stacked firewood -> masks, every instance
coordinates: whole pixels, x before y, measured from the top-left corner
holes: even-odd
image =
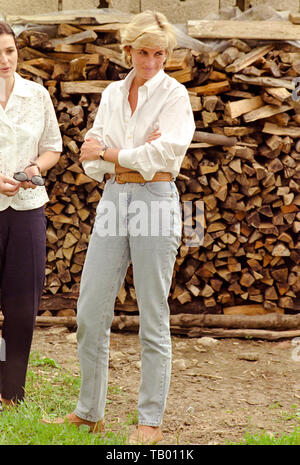
[[[297,310],[297,297],[300,291],[300,163],[300,114],[294,81],[300,71],[300,50],[291,45],[281,42],[251,48],[245,41],[230,39],[224,51],[198,52],[187,49],[177,49],[166,65],[166,71],[186,86],[189,92],[197,128],[193,141],[184,160],[177,184],[183,205],[190,205],[184,212],[184,236],[177,256],[170,295],[171,313],[226,313],[226,307],[243,307],[249,304],[263,312],[289,312]],[[59,24],[54,38],[45,33],[32,30],[24,31],[18,38],[21,61],[18,69],[22,76],[40,82],[48,89],[55,107],[63,138],[64,150],[59,162],[46,176],[50,201],[45,209],[48,217],[45,299],[64,294],[77,296],[82,269],[95,215],[95,209],[101,197],[104,183],[96,183],[85,175],[79,161],[80,146],[95,117],[103,89],[112,81],[124,78],[129,71],[123,60],[120,48],[120,23],[109,27],[103,25]],[[116,302],[116,309],[135,312],[137,307],[131,266]],[[190,244],[189,233],[197,233],[203,227],[201,214],[194,209],[198,200],[204,201],[206,225],[203,246]]]
[[[197,85],[188,88],[202,98],[203,109],[197,114],[201,117],[196,120],[198,129],[208,131],[217,136],[228,137],[228,144],[191,151],[187,156],[182,172],[188,170],[192,180],[184,185],[179,181],[182,190],[202,195],[205,205],[207,226],[203,247],[192,253],[188,250],[182,274],[185,288],[191,294],[202,297],[206,307],[214,309],[219,303],[224,307],[249,302],[263,304],[264,309],[269,311],[296,310],[295,302],[300,289],[300,243],[299,239],[300,223],[300,177],[299,112],[294,81],[299,71],[300,50],[285,44],[269,44],[251,49],[246,43],[239,40],[232,40],[222,53],[202,53],[196,59],[200,69]]]

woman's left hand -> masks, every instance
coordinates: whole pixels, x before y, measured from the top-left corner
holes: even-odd
[[[25,167],[24,171],[27,175],[29,180],[30,179],[36,175],[40,175],[40,172],[37,166],[33,165],[32,165]],[[35,189],[37,186],[30,181],[24,181],[20,183],[20,187],[21,187],[24,189]]]
[[[157,139],[161,136],[161,133],[157,127],[147,138],[147,143],[151,143],[153,141]]]
[[[82,144],[81,149],[81,151],[79,161],[81,162],[91,160],[95,160],[99,159],[99,154],[104,147],[104,146],[99,143],[96,139],[89,138]]]

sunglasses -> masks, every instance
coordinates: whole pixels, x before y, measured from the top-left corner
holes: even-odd
[[[29,181],[31,181],[34,185],[38,186],[42,186],[45,184],[45,180],[39,175],[34,175],[30,180],[28,177],[26,173],[24,172],[16,172],[13,176],[14,179],[20,182]]]

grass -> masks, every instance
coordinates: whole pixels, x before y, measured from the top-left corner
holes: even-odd
[[[245,433],[245,439],[244,439],[237,443],[229,443],[232,445],[300,445],[300,410],[298,405],[292,405],[293,412],[289,412],[281,411],[281,421],[286,422],[292,420],[296,420],[297,426],[294,427],[294,431],[289,434],[283,434],[279,435],[263,431],[262,433],[251,434],[248,432]],[[274,403],[270,405],[270,409],[278,409],[282,407],[278,402],[274,402]]]
[[[77,401],[80,387],[80,378],[59,366],[55,360],[42,356],[39,352],[35,352],[30,355],[29,367],[27,377],[25,401],[18,407],[17,411],[13,409],[2,412],[0,418],[0,445],[124,445],[127,441],[127,431],[129,426],[138,424],[137,411],[128,414],[124,424],[118,424],[118,433],[111,432],[111,425],[105,424],[105,433],[101,435],[90,434],[87,427],[83,425],[79,429],[75,426],[70,424],[57,425],[53,424],[47,425],[40,422],[43,417],[50,419],[65,415],[73,411]],[[266,432],[254,434],[246,433],[244,439],[237,443],[227,442],[228,445],[300,445],[300,410],[297,405],[292,405],[294,412],[281,412],[283,421],[297,420],[298,425],[291,434],[275,435]],[[108,393],[108,403],[113,402],[114,397],[124,395],[122,390],[118,385],[109,386]],[[280,408],[279,404],[275,402],[269,408]]]
[[[252,435],[247,432],[245,435],[245,439],[237,443],[229,443],[232,445],[300,445],[300,428],[296,428],[291,434],[284,434],[280,436],[271,435],[266,432]]]
[[[42,357],[39,352],[31,353],[27,377],[25,401],[16,409],[6,410],[1,413],[0,432],[0,445],[115,445],[126,444],[127,434],[116,434],[110,431],[110,425],[106,425],[104,435],[89,434],[87,426],[83,425],[79,429],[75,426],[70,424],[57,425],[53,424],[47,425],[40,422],[43,417],[50,419],[65,415],[73,411],[76,404],[80,387],[80,379],[58,365],[53,359]],[[113,386],[107,395],[122,394],[121,389],[117,386]],[[126,426],[120,425],[120,430],[126,431]]]

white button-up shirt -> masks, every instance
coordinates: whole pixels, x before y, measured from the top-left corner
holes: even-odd
[[[36,160],[38,156],[47,151],[62,152],[62,140],[53,105],[48,91],[41,85],[23,78],[15,72],[15,81],[13,90],[10,96],[5,109],[0,104],[0,173],[12,178],[15,172],[23,171],[30,162]],[[26,189],[20,188],[17,194],[12,198],[0,193],[0,210],[4,210],[10,206],[16,210],[27,210],[37,208],[45,204],[49,199],[44,186],[39,186],[34,189]]]
[[[91,137],[97,139],[101,144],[120,149],[118,159],[121,166],[140,172],[146,180],[151,180],[156,172],[169,172],[176,178],[179,172],[182,161],[193,137],[195,126],[193,114],[187,90],[184,86],[161,70],[138,89],[138,103],[133,115],[128,99],[130,87],[135,74],[133,69],[125,79],[112,83],[103,91],[99,108],[93,126],[86,134],[85,138]],[[102,182],[104,173],[115,173],[115,164],[101,160],[83,161],[83,166],[87,176]],[[161,133],[161,137],[150,143],[146,143],[147,138],[157,127]]]

